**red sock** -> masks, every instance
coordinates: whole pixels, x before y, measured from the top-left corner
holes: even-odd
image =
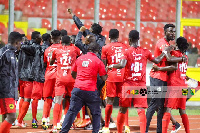
[[[36,114],[37,116],[37,111],[38,103],[38,99],[33,99],[32,104],[32,118],[36,120],[37,122]]]
[[[186,133],[190,133],[189,122],[187,114],[182,114],[184,115],[181,115],[183,125],[184,125]]]
[[[60,108],[60,104],[56,103],[53,110],[53,126],[56,126],[59,118]]]
[[[0,133],[10,133],[10,129],[12,125],[12,124],[8,122],[5,120],[4,120],[2,124],[0,126]]]
[[[168,126],[170,121],[171,114],[167,112],[165,112],[162,120],[162,131],[163,133],[167,133]]]
[[[64,114],[66,115],[69,108],[69,104],[70,104],[69,100],[67,99],[65,103],[65,107]]]
[[[146,127],[146,119],[145,110],[143,109],[137,109],[138,114],[140,119],[140,131],[141,133],[145,133]]]
[[[51,101],[48,111],[47,115],[48,114],[47,118],[50,117],[50,116],[52,105],[53,100],[51,98]]]
[[[118,112],[117,121],[117,129],[118,133],[122,133],[124,123],[125,119],[125,114],[124,114],[120,112]]]
[[[18,123],[22,123],[22,121],[26,114],[28,110],[29,106],[30,103],[26,101],[24,101],[22,105],[21,112],[19,116]]]
[[[128,121],[128,117],[129,113],[127,108],[127,111],[125,115],[125,126],[129,126]]]
[[[43,112],[43,118],[47,118],[49,114],[51,106],[50,106],[52,103],[52,99],[46,98],[45,103],[44,101]]]
[[[63,106],[62,102],[61,102],[59,115],[57,123],[61,123],[60,122],[62,115]]]
[[[83,106],[82,109],[82,114],[84,120],[85,118],[85,106]]]
[[[81,118],[80,115],[80,111],[77,115],[77,118]]]
[[[109,127],[109,123],[111,116],[113,108],[113,105],[107,104],[105,110],[105,127]]]
[[[25,99],[21,98],[19,104],[19,112],[17,120],[19,117],[20,112],[21,114],[22,103],[23,105],[24,100]]]

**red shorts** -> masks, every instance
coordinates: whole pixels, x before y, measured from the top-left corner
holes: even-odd
[[[186,108],[186,98],[166,98],[165,101],[165,107],[171,108],[174,109],[181,109],[185,110]]]
[[[55,96],[60,96],[64,94],[66,95],[64,96],[68,96],[71,97],[71,91],[72,91],[74,86],[74,82],[64,82],[56,81],[55,90]]]
[[[19,79],[19,84],[18,88],[20,96],[21,97],[23,98],[24,96],[24,81],[20,80]]]
[[[51,79],[45,80],[43,90],[43,97],[45,98],[50,97],[54,97],[55,95],[55,88],[54,90],[55,86],[56,79],[54,78],[55,79]]]
[[[16,106],[14,98],[0,98],[0,114],[17,113],[16,112]]]
[[[147,95],[141,96],[143,95],[140,94],[133,96],[133,98],[127,98],[123,96],[120,97],[119,102],[119,106],[124,107],[131,107],[131,103],[133,102],[133,106],[136,108],[146,108],[148,107],[147,100]],[[131,87],[138,86],[140,87],[138,88],[142,87],[142,89],[146,88],[146,84],[142,82],[140,83],[141,82],[128,81],[126,82],[124,82],[123,87],[128,86],[133,86]]]
[[[21,86],[21,88],[20,88],[20,95],[21,97],[23,96],[24,98],[31,98],[31,95],[32,95],[32,89],[33,89],[33,82],[30,81],[23,81],[23,85]],[[22,95],[22,96],[21,95]]]
[[[123,82],[106,82],[106,93],[107,97],[120,97],[121,95],[121,93]]]
[[[34,99],[38,99],[39,101],[42,97],[43,91],[44,83],[39,82],[35,81],[33,81],[33,87],[32,94],[31,98]]]

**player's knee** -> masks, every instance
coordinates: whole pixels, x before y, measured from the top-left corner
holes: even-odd
[[[180,116],[181,115],[186,114],[186,111],[182,109],[179,109]]]
[[[29,102],[31,101],[31,98],[24,98],[24,101]]]
[[[7,117],[6,118],[9,123],[13,123],[16,119],[16,113],[11,113],[7,114]]]
[[[113,105],[114,101],[114,97],[107,97],[107,104]]]
[[[128,108],[126,107],[120,107],[119,112],[125,114],[126,113]]]

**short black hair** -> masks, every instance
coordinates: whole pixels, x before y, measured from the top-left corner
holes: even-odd
[[[187,42],[187,38],[186,40],[184,37],[181,37],[177,38],[176,42],[178,47],[181,52],[184,52],[188,49],[189,45]]]
[[[120,38],[119,37],[119,31],[116,29],[111,29],[109,32],[109,38],[114,39]]]
[[[71,37],[76,38],[76,35],[71,35]]]
[[[31,37],[31,39],[36,39],[37,37],[37,36],[41,33],[37,31],[33,31]]]
[[[42,35],[42,39],[43,41],[47,41],[51,38],[50,34],[46,33]]]
[[[61,32],[58,30],[53,30],[51,33],[51,34],[53,37],[57,37],[61,35]]]
[[[93,23],[91,27],[93,31],[91,32],[95,34],[100,34],[102,32],[102,28],[99,24],[95,23]]]
[[[170,27],[175,28],[175,25],[173,24],[166,24],[164,27],[164,31],[168,28]]]
[[[8,43],[14,44],[17,40],[18,41],[22,40],[22,35],[18,32],[13,31],[15,32],[11,32],[8,37]]]
[[[89,45],[88,50],[90,50],[94,52],[98,52],[99,50],[99,44],[96,42],[91,42],[91,43],[87,45]]]
[[[25,37],[25,34],[21,34],[22,37]]]
[[[68,33],[67,30],[62,29],[61,31],[60,29],[61,35],[62,36],[68,35],[66,34]]]
[[[62,41],[60,42],[64,43],[69,44],[71,43],[70,37],[66,35],[62,37]]]
[[[129,33],[129,39],[134,40],[139,40],[140,39],[139,34],[140,33],[136,30],[131,30]]]

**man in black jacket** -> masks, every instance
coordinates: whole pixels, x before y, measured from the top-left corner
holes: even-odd
[[[87,29],[85,29],[85,31],[81,33],[81,32],[78,33],[76,38],[81,36],[83,35],[85,37],[90,34],[94,35],[96,39],[96,41],[99,45],[100,46],[98,54],[100,54],[97,56],[101,55],[101,50],[104,45],[105,45],[105,41],[106,39],[105,37],[101,35],[102,29],[102,28],[99,24],[95,23],[94,23],[89,30]],[[76,15],[74,15],[71,9],[68,9],[68,11],[72,16],[74,21],[78,28],[79,29],[83,26],[84,26],[80,20]],[[76,46],[76,43],[75,44]]]
[[[42,92],[44,84],[44,78],[45,68],[43,60],[44,50],[42,50],[42,48],[40,44],[41,42],[41,36],[40,32],[34,31],[33,33],[32,31],[32,36],[31,36],[33,44],[31,45],[24,45],[20,48],[24,51],[28,51],[27,52],[31,53],[31,54],[34,58],[32,64],[31,72],[30,74],[34,81],[33,82],[33,87],[32,92],[31,99],[33,99],[32,104],[32,126],[33,128],[37,128],[38,127],[37,123],[37,119],[36,117],[37,113],[38,99],[39,101],[42,97]]]
[[[18,62],[16,56],[16,51],[20,49],[22,38],[21,34],[17,32],[11,32],[9,35],[8,40],[8,44],[2,48],[0,50],[0,96],[0,112],[2,115],[3,122],[0,127],[0,133],[8,133],[10,132],[10,128],[15,120],[16,118],[16,109],[15,100],[19,99],[18,98],[18,94],[17,90],[18,86]]]

